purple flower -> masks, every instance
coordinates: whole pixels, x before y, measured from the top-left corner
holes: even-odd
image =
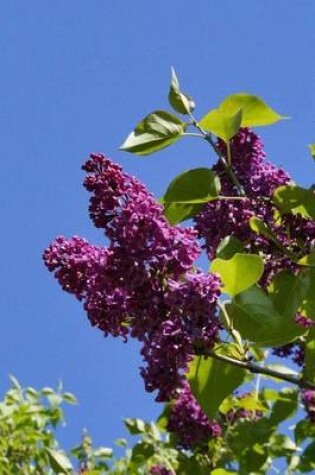
[[[88,173],[84,185],[92,194],[90,201],[90,215],[95,225],[104,229],[109,241],[109,247],[97,247],[78,237],[70,239],[59,237],[44,251],[44,261],[49,270],[54,273],[62,288],[82,300],[91,324],[108,335],[137,338],[142,344],[141,353],[146,364],[141,370],[147,391],[158,391],[157,400],[167,400],[174,397],[183,380],[197,343],[210,348],[215,343],[220,326],[216,312],[216,300],[220,294],[220,282],[217,276],[193,269],[193,265],[200,252],[195,230],[170,226],[162,214],[162,209],[145,187],[134,178],[124,173],[121,168],[100,154],[93,154],[83,167]]]
[[[311,422],[315,422],[315,391],[310,389],[305,389],[307,390],[303,390],[301,394],[302,400],[303,403],[308,416],[311,421]]]
[[[290,177],[282,168],[278,168],[266,160],[262,142],[258,136],[251,130],[244,128],[231,140],[232,169],[245,190],[246,198],[237,201],[229,200],[218,200],[207,203],[195,219],[195,226],[199,236],[203,241],[203,246],[207,252],[209,259],[215,258],[217,248],[222,239],[231,235],[241,240],[244,244],[244,252],[259,253],[265,260],[265,270],[259,285],[265,288],[275,275],[283,269],[294,271],[299,267],[292,262],[274,242],[265,236],[256,234],[250,227],[249,223],[250,217],[255,216],[267,224],[282,246],[289,247],[292,252],[301,252],[301,241],[303,245],[303,253],[308,253],[315,243],[315,223],[299,215],[285,214],[280,221],[274,218],[275,209],[270,200],[272,194],[277,187],[291,183]],[[232,197],[237,195],[237,190],[224,170],[220,160],[213,167],[214,171],[220,175],[222,187],[221,194]],[[226,154],[226,146],[220,139],[217,145],[222,152]]]
[[[159,464],[155,465],[153,465],[150,469],[150,475],[173,475],[176,473],[171,470],[167,468],[163,465]]]
[[[187,382],[185,382],[179,395],[172,407],[168,424],[168,430],[177,434],[181,446],[185,448],[190,448],[196,445],[202,445],[207,443],[209,439],[220,437],[222,433],[221,427],[217,422],[209,420],[207,416],[203,411],[191,392]]]

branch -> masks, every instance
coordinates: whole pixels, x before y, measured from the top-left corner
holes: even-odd
[[[204,129],[202,129],[194,117],[190,113],[189,115],[193,125],[201,132],[202,136],[211,146],[220,159],[227,174],[230,178],[233,184],[235,185],[239,192],[240,196],[245,197],[245,192],[243,187],[234,173],[231,167],[227,162],[225,158],[215,143],[212,137],[211,133],[207,133]]]
[[[302,388],[306,388],[315,390],[315,384],[304,380],[298,377],[273,370],[269,368],[260,366],[254,363],[243,361],[238,360],[228,356],[216,353],[211,350],[206,350],[203,354],[224,362],[237,366],[246,370],[253,374],[262,374],[268,376],[273,377],[280,380],[289,382]]]

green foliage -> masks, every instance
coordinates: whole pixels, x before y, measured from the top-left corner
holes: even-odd
[[[241,292],[247,289],[256,283],[263,274],[264,266],[262,258],[257,255],[245,254],[236,253],[231,259],[225,260],[218,258],[213,261],[211,265],[211,271],[219,274],[223,284],[223,291],[234,297]]]
[[[170,183],[163,198],[165,203],[169,203],[174,202],[186,204],[202,204],[217,198],[221,188],[218,176],[208,168],[198,168],[183,172]]]
[[[69,393],[63,393],[61,388],[56,391],[50,388],[44,388],[41,392],[29,387],[23,390],[16,378],[11,377],[12,387],[6,394],[0,405],[0,473],[4,475],[23,473],[23,475],[34,474],[68,474],[73,473],[73,467],[68,457],[59,447],[54,435],[55,428],[63,422],[63,412],[60,406],[63,402],[76,403],[74,396]]]
[[[309,150],[311,155],[314,160],[315,158],[315,144],[310,144],[309,146]]]
[[[227,307],[228,312],[233,320],[234,328],[239,331],[242,337],[254,342],[258,345],[264,347],[281,346],[288,343],[298,336],[305,333],[305,329],[294,323],[293,316],[289,314],[279,313],[272,299],[256,286],[254,286],[249,289],[237,295]]]
[[[179,82],[173,67],[171,70],[171,83],[169,95],[169,101],[174,110],[184,115],[193,112],[195,106],[195,102],[191,97],[184,93],[180,89]]]
[[[201,210],[203,204],[169,202],[171,203],[165,203],[164,214],[171,225],[175,225],[192,218]]]
[[[295,185],[286,185],[280,187],[276,189],[273,195],[273,201],[283,215],[285,213],[291,212],[295,214],[299,214],[307,218],[315,219],[315,197],[314,190],[302,188]]]
[[[201,406],[209,418],[213,418],[216,414],[221,403],[227,396],[244,382],[246,372],[242,369],[233,367],[229,364],[214,358],[200,356],[196,356],[190,365],[190,369],[188,374],[188,378],[193,393]],[[234,345],[217,346],[215,350],[216,353],[228,356],[239,358],[240,356],[237,349]]]
[[[138,123],[134,130],[127,138],[120,148],[121,150],[130,152],[140,156],[147,155],[162,149],[170,145],[180,139],[184,132],[187,126],[187,124],[177,117],[169,112],[158,110],[145,117],[142,121]]]
[[[237,134],[241,125],[242,119],[242,109],[237,110],[236,112],[230,113],[225,110],[219,108],[209,111],[201,120],[199,125],[204,129],[216,135],[226,142],[228,142],[231,138]]]
[[[246,93],[238,93],[226,97],[221,103],[219,107],[221,110],[228,114],[232,114],[241,109],[242,111],[242,116],[241,127],[247,127],[264,126],[273,124],[279,121],[288,118],[279,114],[266,104],[260,97]]]

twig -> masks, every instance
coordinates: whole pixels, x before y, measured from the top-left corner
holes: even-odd
[[[224,362],[228,363],[246,370],[253,374],[260,374],[268,376],[273,377],[280,380],[289,382],[302,388],[315,389],[315,384],[292,375],[287,374],[278,372],[267,367],[260,366],[256,364],[251,362],[238,360],[226,355],[223,355],[211,350],[206,350],[203,354]]]

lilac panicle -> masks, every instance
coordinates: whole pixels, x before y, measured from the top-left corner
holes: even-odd
[[[109,240],[109,247],[94,246],[78,236],[71,239],[59,237],[44,251],[44,261],[49,270],[54,273],[62,288],[82,300],[90,322],[107,335],[137,338],[142,344],[141,353],[147,365],[141,369],[147,391],[158,391],[157,399],[165,401],[175,396],[184,379],[188,364],[193,356],[196,342],[210,349],[217,339],[219,326],[215,303],[220,294],[220,282],[218,276],[193,269],[193,265],[200,252],[195,230],[170,226],[163,215],[162,208],[140,182],[122,171],[121,167],[100,154],[92,154],[83,167],[87,174],[84,185],[91,194],[89,212],[96,227],[103,228]]]
[[[315,243],[315,223],[298,215],[287,214],[283,217],[282,222],[276,222],[274,218],[275,209],[269,200],[277,187],[291,183],[290,177],[282,168],[278,168],[266,160],[265,154],[261,140],[252,130],[243,127],[231,141],[232,169],[245,190],[246,196],[243,200],[232,201],[220,200],[209,202],[195,218],[195,226],[207,252],[210,259],[215,258],[218,244],[227,236],[232,235],[244,242],[244,252],[258,253],[264,257],[265,265],[265,271],[260,283],[264,288],[278,272],[284,269],[295,271],[297,266],[291,262],[275,244],[264,236],[258,235],[249,227],[249,220],[253,215],[265,222],[283,246],[290,246],[292,252],[300,251],[299,242],[303,241],[304,253],[308,252]],[[221,161],[218,161],[212,168],[220,176],[222,188],[221,195],[230,196],[237,196],[237,190],[224,171]],[[226,145],[220,139],[217,144],[222,153],[226,155]]]

